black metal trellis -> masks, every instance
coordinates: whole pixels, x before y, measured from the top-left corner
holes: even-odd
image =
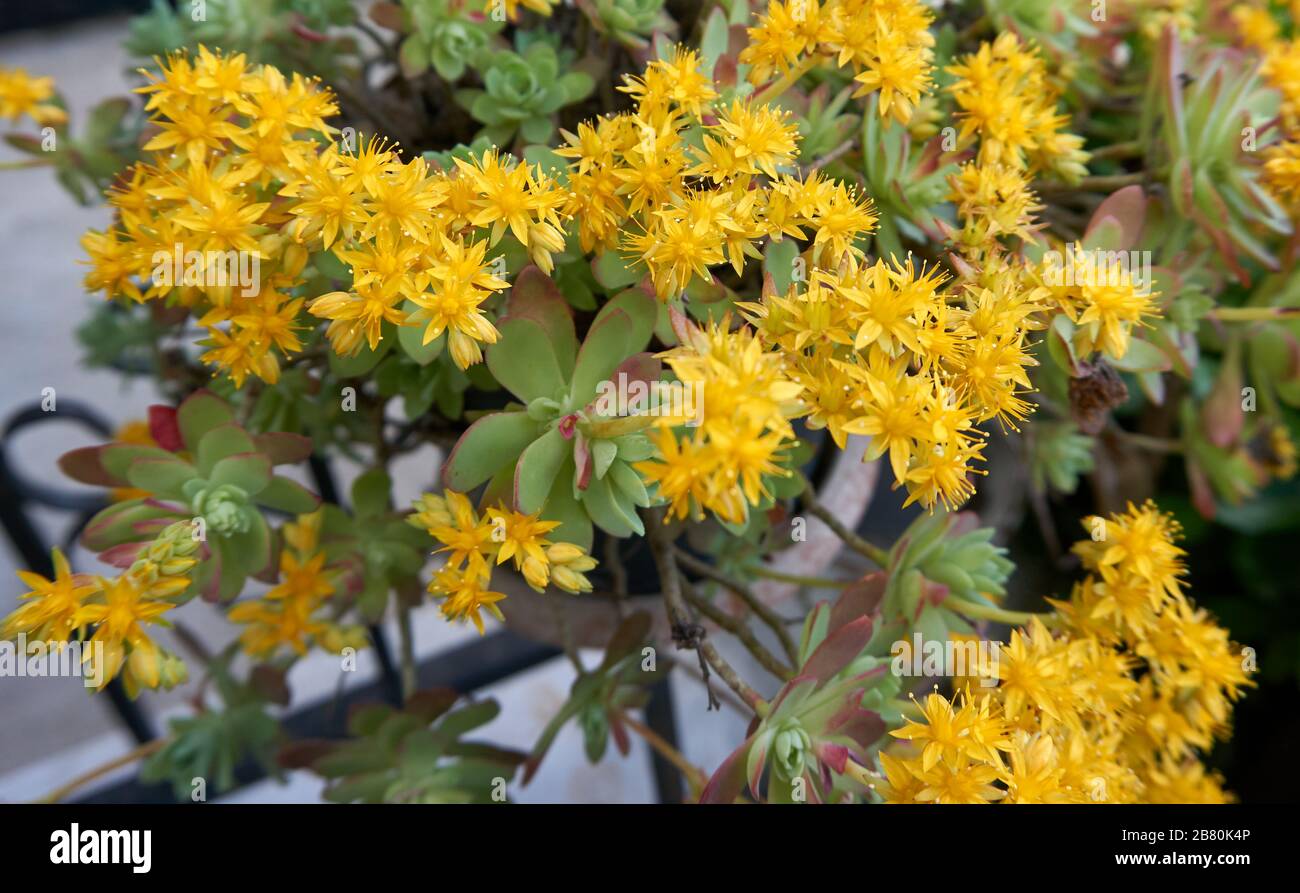
[[[29,514],[31,507],[45,507],[72,514],[73,521],[63,541],[67,552],[90,518],[108,504],[98,495],[59,489],[19,474],[10,455],[11,438],[22,430],[53,421],[76,422],[107,441],[113,430],[106,420],[86,404],[60,397],[55,411],[44,411],[38,404],[15,412],[0,430],[0,520],[13,548],[27,568],[46,576],[54,575],[49,545]],[[465,695],[534,668],[562,654],[557,648],[520,637],[506,630],[426,659],[416,669],[420,687],[447,686]],[[342,738],[349,706],[378,700],[400,705],[402,685],[386,634],[379,625],[371,625],[369,632],[380,671],[378,679],[320,703],[281,717],[281,725],[295,738]],[[156,723],[139,702],[128,697],[119,677],[105,687],[116,717],[138,743],[144,744],[159,737]],[[131,779],[103,789],[77,802],[130,803],[175,803],[170,787]],[[666,679],[655,686],[646,709],[646,723],[666,740],[675,744],[677,740],[671,689]],[[682,802],[682,782],[674,767],[652,750],[652,765],[659,802]],[[308,464],[318,492],[325,501],[339,503],[338,491],[328,460],[315,454]],[[250,762],[237,768],[236,786],[251,784],[266,776],[262,768]]]

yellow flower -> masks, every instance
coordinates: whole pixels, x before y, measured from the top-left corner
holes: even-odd
[[[51,77],[32,77],[22,68],[0,68],[0,118],[14,120],[28,114],[38,125],[59,125],[67,122],[67,114],[62,108],[47,101],[54,97],[54,83]]]
[[[164,681],[162,652],[143,629],[144,624],[171,625],[160,617],[176,606],[170,602],[146,598],[142,589],[129,575],[123,575],[114,580],[98,579],[102,603],[86,604],[77,611],[74,621],[77,626],[96,624],[97,628],[91,639],[92,650],[87,653],[87,660],[96,660],[94,647],[103,646],[103,664],[93,668],[95,675],[101,674],[101,686],[115,678],[130,658],[125,679],[129,693],[140,687],[155,688]]]
[[[69,641],[82,624],[79,617],[84,602],[88,596],[99,591],[100,587],[92,578],[71,572],[67,558],[56,548],[51,551],[55,576],[53,580],[28,571],[17,571],[18,578],[31,590],[19,596],[20,606],[6,618],[0,632],[7,640],[23,633],[27,638],[53,641]]]
[[[420,290],[411,298],[419,308],[403,320],[405,325],[424,324],[423,343],[427,344],[445,331],[449,333],[449,346],[453,358],[459,368],[464,369],[482,359],[479,343],[494,344],[499,338],[498,331],[482,312],[479,306],[495,292],[507,288],[509,283],[490,272],[492,265],[484,262],[486,243],[480,242],[467,246],[456,240],[441,235],[441,249],[419,277]]]

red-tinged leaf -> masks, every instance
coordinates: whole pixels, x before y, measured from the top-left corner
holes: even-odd
[[[842,626],[828,635],[800,670],[800,675],[810,675],[823,682],[833,677],[859,656],[870,640],[873,626],[871,618],[863,616]]]
[[[883,599],[888,578],[884,572],[876,571],[851,584],[843,590],[832,606],[828,630],[833,631],[860,617],[875,615]]]
[[[415,714],[427,723],[431,724],[450,709],[460,697],[455,690],[448,687],[435,687],[414,692],[406,701],[404,708],[406,712]]]
[[[181,450],[184,446],[177,418],[177,409],[166,405],[150,405],[147,411],[150,434],[156,444],[164,449],[174,452]]]
[[[118,487],[125,486],[127,482],[125,478],[110,473],[102,464],[101,459],[104,446],[91,446],[73,450],[62,455],[57,464],[66,476],[74,480],[88,484],[109,487]]]
[[[827,722],[824,730],[827,735],[846,736],[855,742],[860,748],[865,749],[881,738],[887,730],[887,726],[883,719],[875,712],[863,709],[856,704],[848,703]]]
[[[142,544],[138,542],[121,543],[103,551],[98,556],[99,560],[114,567],[125,569],[134,563],[142,548]]]
[[[308,460],[312,453],[312,443],[310,438],[302,435],[285,432],[272,432],[253,436],[254,442],[258,451],[268,457],[273,465],[294,464]]]
[[[1108,250],[1131,250],[1139,243],[1144,226],[1147,208],[1147,198],[1141,186],[1135,184],[1120,189],[1108,196],[1096,209],[1084,235],[1083,241],[1086,246],[1104,248]],[[1119,237],[1111,244],[1095,244],[1100,237],[1096,230],[1108,221],[1114,224]]]
[[[368,12],[369,18],[376,24],[389,30],[400,33],[407,30],[404,25],[404,14],[402,9],[398,4],[384,0],[380,0],[371,6]]]
[[[785,684],[771,703],[768,715],[774,719],[778,719],[786,713],[798,707],[817,686],[820,682],[815,677],[808,675],[802,675],[792,679]]]
[[[818,740],[813,747],[813,751],[819,760],[837,774],[843,774],[847,765],[849,755],[849,749],[843,745]]]
[[[1217,504],[1207,475],[1194,458],[1187,463],[1187,472],[1192,503],[1200,515],[1207,520],[1213,520],[1217,513]]]
[[[591,451],[588,442],[581,432],[577,432],[574,442],[575,479],[579,490],[586,490],[589,486],[594,468]]]
[[[290,703],[291,695],[287,680],[286,669],[263,663],[252,668],[249,679],[249,686],[269,702],[281,706],[286,706]]]
[[[572,376],[573,366],[578,350],[578,343],[573,323],[571,307],[553,280],[531,263],[519,273],[506,299],[505,318],[523,317],[536,322],[548,335],[565,380]]]
[[[320,758],[332,752],[338,746],[336,742],[323,739],[303,739],[290,742],[282,746],[277,753],[277,765],[281,768],[287,770],[295,770],[308,769]]]
[[[630,751],[631,743],[628,731],[617,712],[611,712],[608,716],[608,725],[617,749],[621,756],[626,757]]]
[[[622,362],[609,379],[617,384],[620,380],[620,376],[626,376],[625,381],[629,384],[636,381],[648,384],[659,380],[662,373],[662,363],[659,358],[648,352],[642,352],[629,357]]]
[[[1206,437],[1213,445],[1222,449],[1228,449],[1238,442],[1244,427],[1245,414],[1242,408],[1241,394],[1243,385],[1241,362],[1241,341],[1233,340],[1229,345],[1215,383],[1201,410],[1202,428]]]
[[[747,741],[729,755],[714,773],[702,791],[700,799],[700,804],[731,804],[740,796],[745,784],[746,764],[749,742]]]

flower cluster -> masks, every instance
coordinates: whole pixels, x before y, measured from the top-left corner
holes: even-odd
[[[414,502],[409,524],[426,531],[443,546],[434,554],[447,553],[444,565],[436,571],[427,589],[441,602],[441,611],[446,620],[471,620],[480,633],[484,633],[482,610],[503,619],[497,604],[507,596],[489,589],[493,568],[510,560],[533,590],[544,591],[549,584],[575,595],[593,590],[585,574],[598,564],[581,547],[565,542],[553,542],[545,536],[561,524],[500,506],[478,513],[465,495],[448,489],[442,495],[426,494]]]
[[[280,582],[262,596],[236,605],[228,613],[229,620],[244,625],[240,638],[243,651],[255,657],[266,659],[286,648],[301,657],[314,645],[338,654],[348,647],[359,649],[365,646],[367,639],[366,631],[360,626],[338,624],[328,617],[330,599],[336,592],[335,571],[326,567],[326,556],[320,546],[320,529],[324,514],[318,510],[285,524],[281,531],[285,545],[280,554]]]
[[[190,522],[177,522],[163,528],[148,545],[127,549],[128,568],[114,579],[73,573],[63,553],[53,550],[54,580],[23,570],[17,575],[31,590],[20,597],[25,602],[4,620],[0,632],[7,640],[23,634],[31,644],[36,641],[61,643],[82,642],[87,676],[98,680],[100,689],[120,674],[132,698],[143,688],[170,688],[187,680],[187,667],[177,656],[159,647],[150,637],[145,626],[170,626],[161,616],[175,607],[174,597],[189,587],[189,574],[198,561],[199,543],[193,538]]]
[[[1084,519],[1091,538],[1074,546],[1089,573],[1066,602],[1054,602],[1056,613],[1013,632],[988,672],[999,680],[995,689],[967,688],[951,700],[936,692],[918,706],[923,716],[890,734],[910,742],[915,753],[881,753],[885,781],[876,791],[888,802],[1224,802],[1228,797],[1218,776],[1204,768],[1197,755],[1226,735],[1232,704],[1250,683],[1240,651],[1229,642],[1228,634],[1183,592],[1183,552],[1175,544],[1177,524],[1149,503],[1109,517]]]
[[[1065,131],[1070,116],[1056,112],[1059,91],[1050,80],[1041,55],[1035,47],[1025,45],[1014,32],[1004,32],[992,42],[984,42],[975,53],[959,58],[946,71],[956,79],[946,88],[956,102],[960,122],[959,145],[966,146],[978,140],[977,162],[1050,173],[1068,182],[1076,182],[1087,174],[1088,153],[1083,150],[1083,138]]]
[[[1290,38],[1282,33],[1282,28],[1266,8],[1244,4],[1233,7],[1233,18],[1244,41],[1262,54],[1260,71],[1265,80],[1281,95],[1281,107],[1278,122],[1283,137],[1263,153],[1266,182],[1273,193],[1293,210],[1300,205],[1300,34],[1292,25]]]
[[[67,113],[62,107],[50,101],[56,97],[53,79],[49,77],[32,77],[24,69],[0,67],[0,119],[15,121],[24,116],[30,117],[36,124],[44,126],[65,124],[67,120]]]
[[[826,266],[863,253],[855,241],[871,233],[877,221],[869,202],[851,189],[813,172],[801,177],[789,172],[798,153],[799,132],[787,113],[759,101],[738,99],[714,106],[718,96],[711,79],[700,70],[699,53],[679,47],[671,59],[651,61],[642,77],[629,77],[623,89],[637,101],[634,112],[604,117],[564,135],[566,142],[556,153],[571,160],[570,196],[563,213],[576,220],[583,250],[618,248],[631,255],[635,265],[647,267],[660,300],[680,297],[694,280],[712,282],[711,268],[728,262],[738,275],[744,271],[747,258],[761,257],[756,244],[764,239],[809,238],[804,228],[815,229],[812,251]]]
[[[302,350],[302,309],[331,322],[326,333],[335,352],[346,356],[379,344],[385,325],[420,327],[426,344],[446,334],[451,356],[462,369],[482,360],[481,344],[495,342],[498,332],[482,311],[483,302],[507,286],[485,254],[509,232],[542,269],[551,269],[551,254],[563,249],[560,209],[568,196],[552,178],[489,151],[453,172],[432,170],[423,157],[404,162],[384,141],[354,136],[326,143],[337,132],[324,121],[338,111],[330,91],[296,73],[289,79],[272,66],[250,67],[242,55],[224,56],[202,47],[193,62],[180,54],[159,62],[160,73],[142,88],[156,133],[143,147],[150,157],[130,170],[107,196],[119,219],[109,231],[88,233],[82,242],[91,257],[87,288],[138,301],[159,299],[189,307],[209,335],[203,360],[228,374],[238,387],[251,375],[277,382],[283,357]],[[345,265],[349,288],[322,295],[310,293],[309,281]]]
[[[770,0],[766,14],[759,15],[757,26],[748,29],[750,44],[740,55],[740,62],[752,65],[749,76],[752,83],[761,85],[776,73],[793,78],[822,61],[852,67],[859,88],[855,96],[877,95],[879,113],[907,124],[931,83],[934,38],[929,29],[934,13],[920,1],[884,2],[880,0]]]
[[[702,424],[693,428],[677,427],[679,420],[664,419],[654,436],[661,456],[635,464],[635,468],[669,506],[666,518],[702,518],[706,509],[728,523],[744,524],[751,508],[772,497],[763,478],[789,473],[780,466],[784,448],[794,443],[794,433],[788,419],[799,412],[800,385],[788,377],[783,357],[767,348],[754,332],[744,327],[732,330],[727,319],[701,330],[689,325],[683,345],[665,355],[678,379],[702,393]]]

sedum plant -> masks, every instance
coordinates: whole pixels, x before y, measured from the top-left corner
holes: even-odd
[[[75,574],[60,556],[54,579],[25,574],[31,593],[3,631],[111,644],[108,668],[133,691],[182,683],[185,663],[153,645],[146,628],[196,593],[217,600],[238,632],[221,660],[248,659],[247,683],[227,672],[224,712],[178,727],[154,766],[162,778],[284,744],[282,762],[320,773],[337,801],[493,801],[496,778],[531,780],[562,729],[575,720],[593,762],[642,735],[706,802],[1222,802],[1232,795],[1204,761],[1251,682],[1251,661],[1189,591],[1178,520],[1149,501],[1177,464],[1187,483],[1168,500],[1185,522],[1241,525],[1295,474],[1297,304],[1292,269],[1300,125],[1293,25],[1261,4],[1242,4],[1225,24],[1197,6],[1140,8],[1101,32],[1082,8],[1045,12],[1042,4],[837,0],[705,3],[422,0],[374,3],[357,19],[333,4],[265,2],[248,21],[219,16],[195,30],[153,13],[181,45],[141,71],[137,140],[127,113],[58,160],[103,181],[110,146],[131,146],[106,196],[113,217],[86,237],[87,287],[111,303],[83,334],[96,363],[137,367],[161,382],[174,408],[156,408],[144,434],[69,454],[62,466],[73,478],[115,489],[82,540],[122,572],[113,578]],[[455,693],[416,691],[411,614],[427,596],[448,622],[538,631],[537,613],[556,617],[552,638],[574,663],[575,684],[528,757],[461,739],[496,715],[492,701],[454,709]],[[347,743],[282,742],[263,719],[293,662],[315,648],[347,656],[391,612],[401,629],[405,703],[355,716]],[[751,723],[721,766],[699,768],[633,717],[662,673],[685,666]],[[360,466],[347,500],[329,505],[271,469],[317,456]],[[0,116],[63,125],[51,84],[12,71],[0,75]],[[891,542],[858,530],[878,473],[906,514]],[[392,463],[423,449],[431,492],[396,493]],[[1086,537],[1064,553],[1056,525],[1083,504]],[[970,651],[961,666],[914,657],[928,645]],[[1051,600],[1027,591],[1023,564],[1062,587]],[[759,668],[745,675],[714,643],[725,635]],[[800,589],[838,592],[810,608],[790,596]],[[579,648],[605,649],[593,669]]]

